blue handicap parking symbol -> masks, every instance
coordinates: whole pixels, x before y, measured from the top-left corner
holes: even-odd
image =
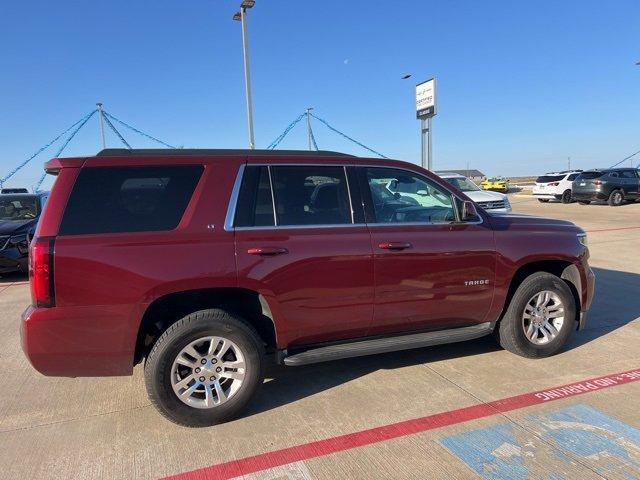
[[[640,431],[587,405],[575,405],[564,409],[543,415],[528,417],[521,426],[508,422],[443,438],[440,442],[484,479],[509,480],[536,478],[554,480],[576,477],[576,469],[594,471],[605,477],[613,475],[617,478],[640,479]]]

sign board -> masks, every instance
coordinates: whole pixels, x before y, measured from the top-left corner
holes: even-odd
[[[416,115],[418,119],[433,117],[436,113],[436,84],[435,77],[426,81],[416,85]]]

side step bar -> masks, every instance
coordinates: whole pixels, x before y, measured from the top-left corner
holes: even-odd
[[[302,352],[290,355],[284,357],[284,364],[288,366],[298,366],[341,359],[423,347],[472,340],[490,334],[494,327],[491,322],[476,325],[451,329],[366,340],[361,340],[349,343],[344,343],[310,349]]]

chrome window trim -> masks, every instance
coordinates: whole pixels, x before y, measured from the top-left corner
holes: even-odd
[[[424,176],[418,172],[400,167],[393,167],[382,165],[360,165],[309,163],[276,163],[272,164],[258,163],[248,163],[240,165],[233,187],[227,210],[224,227],[224,231],[247,231],[282,230],[311,229],[318,228],[325,229],[329,228],[368,227],[418,226],[425,226],[434,225],[438,226],[447,225],[478,225],[484,223],[484,217],[479,213],[480,220],[475,222],[463,222],[459,221],[449,222],[423,222],[369,223],[365,222],[355,223],[352,197],[350,189],[348,175],[346,170],[347,166],[353,166],[357,168],[383,168],[400,170],[414,174]],[[271,169],[272,166],[342,166],[344,172],[351,211],[351,223],[347,224],[282,225],[278,225]],[[236,212],[239,193],[246,166],[266,166],[268,170],[274,218],[274,226],[237,227],[233,226]],[[465,201],[446,188],[455,204],[456,217],[460,218],[456,200]]]
[[[322,224],[300,225],[289,225],[267,226],[243,227],[235,227],[235,231],[256,230],[280,230],[278,231],[286,230],[309,229],[315,229],[319,228],[323,229],[336,228],[351,228],[358,227],[362,228],[368,225],[364,223],[359,223],[355,224],[349,223],[351,224]]]
[[[349,200],[349,204],[351,216],[351,224],[355,224],[354,215],[354,211],[352,199],[349,182],[347,171],[345,165],[343,165],[343,169],[345,181],[347,188],[347,192]]]
[[[267,165],[269,181],[271,198],[272,202],[272,209],[273,215],[274,227],[278,227],[277,215],[275,201],[275,196],[273,184],[272,175],[271,165]]]
[[[233,231],[238,198],[246,164],[244,163],[240,165],[231,193],[225,218],[224,227],[224,231]]]

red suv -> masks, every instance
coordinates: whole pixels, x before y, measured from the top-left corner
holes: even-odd
[[[589,267],[585,233],[571,222],[526,216],[487,214],[453,186],[412,163],[364,158],[329,152],[213,150],[104,150],[94,157],[52,159],[45,170],[57,177],[30,248],[31,306],[24,312],[21,327],[23,349],[35,368],[47,376],[130,375],[135,364],[144,361],[146,385],[152,403],[170,420],[188,426],[212,425],[234,417],[246,406],[262,381],[262,369],[266,354],[285,365],[293,366],[472,339],[494,333],[503,347],[525,357],[546,357],[560,350],[572,331],[583,326],[593,296],[594,276]]]

